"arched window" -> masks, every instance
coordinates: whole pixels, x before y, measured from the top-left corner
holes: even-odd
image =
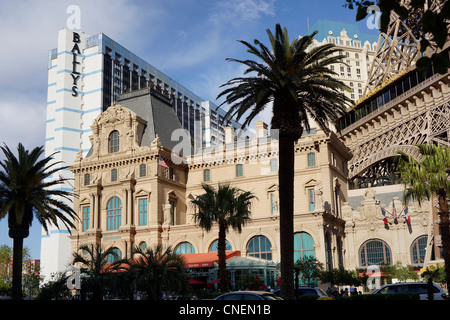
[[[428,236],[424,235],[415,239],[411,246],[411,250],[412,264],[423,264],[425,260],[425,251],[427,244],[427,237]]]
[[[119,132],[115,130],[116,131],[111,132],[110,136],[109,137],[109,153],[114,153],[119,151]]]
[[[143,241],[139,244],[139,248],[144,251],[144,249],[145,251],[147,247],[147,243],[144,241]]]
[[[314,241],[311,235],[305,232],[299,232],[294,234],[294,262],[308,256],[315,257],[315,254]]]
[[[218,250],[218,239],[211,244],[211,245],[209,249],[209,252],[217,252]],[[227,251],[232,250],[232,247],[228,240],[225,240],[225,250]]]
[[[377,239],[371,239],[366,242],[361,246],[360,251],[360,263],[361,267],[367,267],[373,265],[391,264],[391,251],[388,245],[384,241]]]
[[[247,248],[248,256],[267,260],[272,260],[272,256],[271,245],[270,241],[264,236],[254,236],[249,242]]]
[[[178,254],[188,254],[195,253],[195,249],[193,245],[191,243],[187,242],[183,242],[179,244],[178,244],[176,248],[175,249],[175,253]]]
[[[113,250],[114,254],[109,254],[107,258],[107,262],[110,263],[116,262],[117,261],[121,259],[122,259],[122,254],[121,250],[117,248],[113,248]]]
[[[107,230],[118,230],[121,224],[121,200],[117,197],[113,197],[108,201],[107,206]]]

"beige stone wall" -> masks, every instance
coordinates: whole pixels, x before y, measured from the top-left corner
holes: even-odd
[[[218,228],[214,227],[207,233],[194,224],[191,200],[202,192],[205,168],[210,170],[210,181],[206,182],[216,187],[221,183],[228,183],[243,190],[253,192],[258,198],[252,205],[252,219],[240,234],[230,230],[226,237],[234,250],[240,250],[242,256],[248,256],[247,245],[254,236],[266,236],[272,245],[272,261],[279,261],[279,212],[276,205],[278,198],[278,171],[271,171],[271,159],[277,159],[279,145],[266,139],[266,130],[259,130],[259,139],[249,140],[247,145],[230,143],[208,156],[204,155],[202,159],[192,158],[187,163],[175,164],[171,161],[171,153],[155,139],[151,146],[138,146],[140,126],[146,124],[126,108],[114,105],[96,119],[92,138],[94,152],[82,160],[80,154],[72,168],[75,178],[74,190],[78,195],[73,205],[80,218],[77,229],[72,232],[72,250],[76,250],[83,243],[98,243],[105,247],[114,246],[122,251],[122,257],[129,257],[133,246],[140,245],[145,242],[148,247],[157,244],[169,245],[175,248],[181,243],[188,242],[193,245],[196,253],[208,252],[209,248],[218,237]],[[303,136],[296,145],[295,162],[295,232],[308,232],[314,240],[316,256],[325,263],[325,236],[330,235],[333,254],[333,265],[337,267],[336,241],[343,238],[344,222],[340,216],[340,205],[346,201],[347,191],[344,165],[351,155],[333,133],[327,134],[319,130],[316,134]],[[107,230],[107,202],[114,197],[121,199],[121,227],[116,230]],[[112,130],[120,131],[120,151],[113,153],[107,151],[108,137]],[[148,216],[146,225],[139,225],[139,199],[147,199]],[[90,206],[90,225],[87,231],[82,231],[82,215],[84,206]],[[166,219],[170,212],[169,201],[175,201],[175,221],[173,225]],[[308,189],[313,190],[316,203],[313,211],[309,206]],[[315,165],[308,165],[307,153],[315,152]],[[160,156],[173,170],[172,174],[158,163]],[[118,181],[110,181],[113,168],[118,170]],[[338,212],[336,212],[334,191],[337,187],[339,192],[338,203]],[[242,164],[242,176],[237,176],[236,164]],[[140,176],[140,165],[146,165],[146,175]],[[114,117],[117,108],[124,115],[123,119]],[[84,176],[90,174],[90,183],[84,186]],[[121,138],[127,135],[137,137],[133,140]],[[275,201],[276,210],[272,210],[272,201]]]

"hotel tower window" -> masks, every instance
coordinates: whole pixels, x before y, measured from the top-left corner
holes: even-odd
[[[109,137],[109,153],[114,153],[119,151],[119,132],[115,130],[116,131],[111,132],[110,136]]]
[[[121,200],[117,197],[113,197],[108,201],[107,206],[107,230],[118,230],[121,224]]]

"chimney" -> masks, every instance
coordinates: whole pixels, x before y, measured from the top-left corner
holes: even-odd
[[[268,125],[262,121],[257,121],[256,124],[257,138],[260,138],[267,137],[268,133],[268,128],[267,130]]]
[[[225,130],[225,144],[234,143],[235,139],[235,132],[233,128],[231,127],[226,127]]]

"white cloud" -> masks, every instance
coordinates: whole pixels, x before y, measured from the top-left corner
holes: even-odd
[[[218,3],[214,13],[211,17],[211,21],[218,23],[226,23],[235,25],[239,24],[243,22],[253,21],[259,19],[264,15],[268,15],[273,16],[275,12],[274,5],[274,0],[226,0]]]
[[[12,100],[4,100],[0,101],[0,110],[2,110],[2,117],[0,117],[0,141],[1,145],[6,144],[11,150],[15,149],[19,142],[23,144],[28,150],[45,144],[45,121],[46,117],[44,104],[43,101],[37,101],[31,100],[24,96],[19,96]]]

